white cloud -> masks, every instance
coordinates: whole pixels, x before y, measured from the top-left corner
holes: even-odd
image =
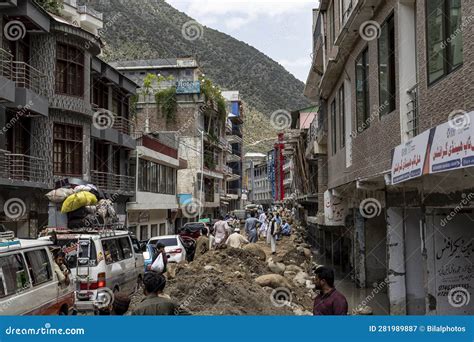
[[[305,67],[310,65],[311,63],[311,57],[308,55],[307,57],[303,57],[292,60],[286,59],[282,59],[278,61],[278,62],[286,68],[288,69],[290,68]]]
[[[289,14],[297,12],[308,7],[308,4],[314,4],[315,8],[318,3],[314,0],[241,0],[231,0],[227,1],[219,0],[202,0],[198,1],[192,0],[185,1],[181,0],[167,0],[171,5],[185,11],[189,15],[206,25],[210,25],[215,22],[216,17],[224,20],[227,28],[232,29],[237,29],[253,21],[257,20],[262,16],[266,16],[275,19],[283,19]],[[228,17],[228,19],[223,19],[223,17]]]

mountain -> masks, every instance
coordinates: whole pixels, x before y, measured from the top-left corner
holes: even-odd
[[[226,34],[198,24],[190,17],[174,8],[162,0],[87,0],[87,4],[104,14],[104,28],[101,32],[101,36],[105,43],[103,58],[108,61],[186,56],[192,55],[196,57],[204,73],[223,89],[239,90],[244,101],[249,108],[250,117],[246,117],[247,138],[253,142],[268,134],[261,129],[268,129],[270,125],[258,125],[252,130],[253,115],[261,122],[261,115],[268,118],[273,111],[281,109],[290,110],[308,106],[309,102],[303,95],[304,84],[287,71],[284,67],[253,47]],[[189,29],[186,33],[195,34],[200,38],[193,40],[186,39],[183,33],[183,25]]]

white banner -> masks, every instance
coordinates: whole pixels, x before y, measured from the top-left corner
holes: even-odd
[[[336,196],[333,196],[331,191],[326,190],[324,193],[324,205],[325,225],[330,226],[345,226],[345,218],[347,214],[347,205],[345,201],[341,198]]]
[[[459,116],[457,121],[457,118],[436,127],[430,153],[430,173],[436,173],[468,167],[474,166],[474,147],[473,143],[474,131],[474,112],[470,112]]]
[[[428,130],[411,139],[404,144],[397,146],[394,150],[391,173],[392,177],[392,184],[396,184],[421,176],[423,173],[424,165],[427,153],[430,130]]]

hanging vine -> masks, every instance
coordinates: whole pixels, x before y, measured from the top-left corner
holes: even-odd
[[[166,123],[175,122],[176,118],[177,108],[176,87],[172,87],[168,88],[158,91],[155,95],[155,100],[158,107],[162,115],[166,119]]]

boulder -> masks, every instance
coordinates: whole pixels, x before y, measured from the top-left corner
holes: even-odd
[[[274,261],[270,259],[268,262],[268,268],[273,272],[278,274],[282,274],[284,273],[286,268],[285,264],[278,262],[274,262]]]
[[[277,274],[267,274],[259,277],[255,279],[256,283],[261,286],[263,287],[267,286],[272,288],[276,288],[281,287],[291,288],[291,285],[288,280],[281,275]]]
[[[312,254],[311,250],[308,248],[303,248],[303,252],[305,256],[305,257],[310,258],[311,258]]]
[[[251,243],[244,246],[243,249],[255,255],[259,260],[264,261],[266,260],[266,255],[262,248],[256,244],[252,243]]]
[[[284,274],[283,274],[286,278],[291,279],[292,279],[296,276],[297,272],[285,270]]]
[[[204,265],[204,270],[215,270],[216,268],[214,266],[210,265],[206,265],[205,267]]]
[[[305,272],[299,272],[295,277],[293,280],[294,283],[301,286],[306,286],[306,280],[310,280],[310,279],[309,275]]]
[[[311,290],[315,288],[315,284],[314,283],[312,280],[307,279],[306,282],[306,287],[307,289],[311,289]]]
[[[303,269],[300,267],[296,265],[288,265],[287,267],[286,265],[286,270],[284,271],[288,271],[293,272],[296,274],[300,272],[303,272]]]

